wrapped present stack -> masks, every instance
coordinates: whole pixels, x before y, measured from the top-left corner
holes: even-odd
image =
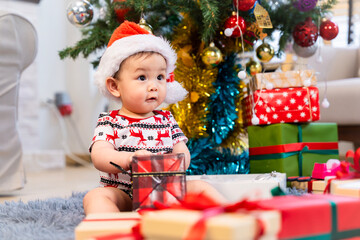
[[[245,119],[247,126],[249,140],[250,168],[250,173],[264,173],[275,171],[286,173],[288,177],[295,176],[311,176],[312,171],[315,163],[324,163],[329,159],[338,159],[338,136],[336,123],[315,123],[320,119],[319,96],[319,92],[316,86],[316,78],[314,72],[309,70],[293,71],[256,74],[250,82],[248,96],[244,99],[245,103]]]
[[[222,240],[282,239],[349,239],[360,235],[360,202],[358,198],[330,195],[309,195],[298,196],[281,196],[253,201],[249,201],[245,199],[235,203],[226,205],[219,205],[203,195],[187,195],[180,203],[165,207],[144,210],[140,210],[140,214],[123,212],[106,216],[102,214],[87,216],[76,229],[76,240],[87,239],[104,239],[108,240],[123,239],[171,239],[175,240],[190,239],[203,240],[207,239]],[[101,232],[93,232],[102,224],[108,227]]]

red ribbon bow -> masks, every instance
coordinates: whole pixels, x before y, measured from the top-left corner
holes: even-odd
[[[325,188],[324,193],[329,193],[330,191],[330,185],[332,180],[343,179],[341,180],[346,180],[351,179],[360,178],[360,148],[358,148],[355,152],[351,150],[350,150],[346,152],[346,156],[347,162],[343,161],[341,163],[340,168],[341,169],[336,172],[336,177],[332,179],[329,179]],[[353,164],[349,163],[349,158],[353,158]],[[349,166],[353,169],[355,170],[351,172],[349,169]]]
[[[187,194],[183,200],[179,201],[179,204],[174,204],[170,206],[165,205],[159,202],[154,203],[155,210],[172,209],[180,209],[197,210],[202,211],[202,216],[191,228],[184,240],[198,239],[200,240],[205,238],[206,232],[206,221],[210,218],[226,212],[227,213],[236,212],[240,210],[248,211],[259,210],[270,210],[269,208],[265,208],[258,205],[257,203],[248,201],[249,200],[243,200],[233,204],[226,205],[222,205],[216,202],[203,194]],[[257,239],[263,235],[265,231],[265,228],[263,223],[260,219],[256,219],[258,223],[259,228],[257,233],[255,239]],[[153,211],[154,209],[143,209],[138,212],[141,214],[148,211]]]

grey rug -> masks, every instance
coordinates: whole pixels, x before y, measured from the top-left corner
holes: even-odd
[[[40,200],[30,201],[26,203],[20,201],[18,202],[5,202],[4,204],[0,204],[0,239],[13,240],[36,240],[70,240],[74,239],[74,229],[81,221],[85,217],[82,205],[82,200],[85,194],[86,193],[73,193],[71,197],[67,198],[52,198],[44,200]]]

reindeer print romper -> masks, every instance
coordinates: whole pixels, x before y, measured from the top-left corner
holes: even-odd
[[[133,152],[144,149],[156,154],[160,154],[171,153],[174,145],[181,141],[187,142],[188,140],[178,125],[172,114],[168,111],[163,111],[157,110],[153,111],[155,115],[147,118],[142,119],[132,118],[118,114],[118,110],[107,113],[101,113],[98,119],[97,124],[91,146],[95,142],[100,140],[107,141],[115,146],[113,147],[119,151]],[[100,185],[106,187],[116,187],[131,195],[131,185],[129,175],[121,173],[113,174],[99,171],[100,173]]]

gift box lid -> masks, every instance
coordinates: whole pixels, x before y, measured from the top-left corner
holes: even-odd
[[[131,168],[133,176],[139,173],[145,173],[166,172],[170,172],[174,171],[177,172],[181,171],[185,173],[185,157],[184,153],[179,153],[175,154],[161,154],[157,155],[153,154],[151,155],[147,155],[133,156],[131,164]]]

